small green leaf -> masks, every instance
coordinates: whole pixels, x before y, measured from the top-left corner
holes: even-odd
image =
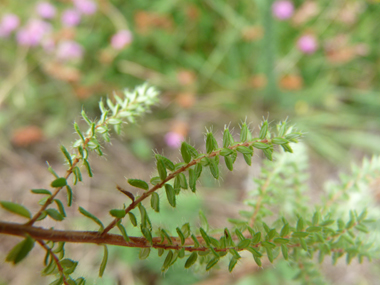
[[[139,188],[145,190],[149,190],[149,186],[145,181],[138,179],[128,179],[128,182],[131,186]]]
[[[117,226],[121,233],[125,241],[128,242],[130,241],[129,236],[127,234],[125,227],[122,225],[120,219],[117,223]]]
[[[60,221],[64,220],[64,216],[59,213],[56,209],[47,209],[46,211],[47,215],[48,215],[53,219],[59,221]]]
[[[264,139],[267,135],[268,129],[268,122],[265,120],[262,124],[260,131],[259,136],[260,139]]]
[[[260,258],[255,256],[254,259],[257,265],[260,267],[262,266],[262,262],[261,262]]]
[[[145,247],[147,248],[141,248],[140,251],[139,255],[139,259],[143,260],[147,258],[149,256],[150,252],[150,247]]]
[[[304,227],[304,221],[302,217],[298,219],[296,227],[297,231],[299,232],[303,231]]]
[[[185,143],[187,147],[187,149],[190,155],[195,158],[196,157],[199,155],[197,150],[192,146],[188,144],[185,142]]]
[[[321,223],[320,222],[320,226],[327,226],[331,225],[336,221],[332,219],[328,219],[330,220],[326,220]]]
[[[240,137],[240,141],[243,142],[247,141],[248,133],[249,132],[247,124],[244,122],[241,127]]]
[[[247,165],[251,166],[251,162],[252,154],[243,154],[243,157],[245,161],[247,164]]]
[[[62,152],[66,158],[70,166],[72,166],[72,160],[71,156],[67,150],[62,144],[61,147],[60,146]]]
[[[194,242],[194,247],[197,248],[200,246],[198,239],[196,238],[194,234],[192,234],[191,237]]]
[[[261,240],[261,232],[257,232],[252,238],[252,243],[255,244],[259,243]]]
[[[141,231],[144,237],[152,244],[153,240],[152,242],[152,236],[151,232],[148,228],[144,227],[141,223]]]
[[[101,230],[105,229],[104,228],[104,226],[100,220],[92,214],[84,209],[85,208],[79,207],[79,212],[85,216],[89,218],[99,225]]]
[[[273,160],[272,156],[273,150],[268,148],[269,149],[266,149],[262,150],[264,154],[267,158],[268,159],[271,161]]]
[[[212,133],[210,131],[206,136],[206,150],[207,154],[209,154],[214,150],[218,148],[217,142],[216,141]]]
[[[262,241],[261,244],[263,247],[272,249],[276,247],[276,245],[274,243],[266,241]]]
[[[217,257],[214,258],[210,261],[208,263],[206,267],[206,271],[208,271],[213,267],[219,262],[219,258],[215,258]]]
[[[175,167],[173,162],[169,159],[161,155],[157,154],[155,156],[157,161],[158,157],[160,159],[163,161],[167,169],[171,170],[169,171],[174,171]]]
[[[65,210],[63,204],[60,200],[56,199],[54,199],[54,201],[57,205],[58,209],[60,213],[63,217],[67,217],[66,216]]]
[[[160,178],[163,182],[166,179],[167,175],[167,173],[165,165],[162,159],[157,159],[157,168],[159,175]]]
[[[190,256],[188,258],[185,263],[185,268],[190,268],[197,260],[198,256],[197,252],[192,252]]]
[[[172,207],[176,207],[176,197],[174,189],[170,184],[165,184],[165,189],[167,198],[169,203]]]
[[[288,239],[280,238],[275,238],[273,241],[274,243],[279,244],[286,244],[290,242]]]
[[[120,219],[125,217],[126,213],[124,209],[111,209],[109,212],[111,216],[115,217],[116,218]]]
[[[179,237],[181,241],[181,245],[183,245],[185,243],[185,239],[184,235],[179,227],[177,227],[176,230]]]
[[[262,255],[259,251],[252,247],[248,247],[247,250],[251,252],[254,258],[255,257],[261,257]]]
[[[203,168],[201,164],[199,162],[195,167],[194,169],[195,175],[197,178],[197,180],[200,176],[202,172],[202,168]]]
[[[183,226],[182,224],[181,231],[186,239],[187,238],[189,237],[191,233],[190,229],[190,225],[189,223],[185,223]]]
[[[160,230],[163,235],[168,241],[168,242],[171,246],[173,243],[171,238],[169,234],[163,229]],[[163,239],[164,242],[164,237]]]
[[[255,142],[251,145],[254,147],[258,149],[264,150],[269,148],[270,146],[268,144],[260,142]]]
[[[271,142],[274,144],[280,145],[287,144],[289,141],[285,139],[277,137],[272,139],[271,138]]]
[[[272,263],[273,263],[274,259],[273,254],[273,250],[271,248],[267,247],[266,248],[268,260]]]
[[[183,189],[188,189],[188,186],[186,177],[183,173],[179,173],[178,175],[180,180],[180,187]]]
[[[233,159],[231,157],[227,156],[228,157],[224,157],[225,163],[227,168],[231,171],[233,171]]]
[[[137,220],[135,216],[132,212],[129,212],[128,214],[131,222],[133,226],[135,226],[136,228],[137,224]]]
[[[32,189],[31,192],[35,194],[41,194],[52,195],[52,194],[49,190],[43,189]]]
[[[31,214],[29,210],[23,206],[19,204],[11,202],[5,201],[0,201],[1,206],[8,211],[19,215],[27,218],[31,218]]]
[[[67,193],[67,204],[69,208],[72,204],[72,199],[73,193],[71,187],[68,185],[66,185]]]
[[[222,156],[225,156],[223,157],[231,155],[233,152],[234,151],[228,148],[223,148],[220,152],[219,154]]]
[[[238,260],[234,258],[232,258],[229,263],[229,268],[228,266],[229,272],[232,272],[237,263]]]
[[[311,226],[305,229],[307,230],[305,231],[310,232],[318,232],[322,230],[322,227],[316,226]]]
[[[234,140],[228,128],[226,128],[224,129],[223,138],[223,146],[224,148],[228,148],[234,141]]]
[[[198,177],[196,175],[194,170],[193,169],[189,169],[189,186],[191,190],[191,191],[195,193],[196,191],[196,185],[197,179]]]
[[[191,160],[191,155],[188,148],[188,144],[186,142],[182,142],[181,149],[181,154],[184,161],[184,162],[189,163]]]
[[[288,248],[285,244],[281,244],[281,248],[282,254],[285,260],[288,260]]]
[[[247,147],[243,146],[239,146],[235,149],[239,152],[243,154],[251,154],[251,155],[253,154],[253,150]]]
[[[208,246],[210,243],[210,239],[205,230],[201,227],[200,230],[201,235],[204,240]]]
[[[102,260],[99,271],[99,277],[102,277],[106,267],[108,260],[108,249],[106,245],[103,245],[104,249],[103,259]]]
[[[251,240],[249,239],[243,239],[245,240],[241,240],[238,244],[237,246],[239,250],[241,250],[245,249],[249,247],[251,243]]]
[[[62,177],[55,179],[51,184],[51,186],[56,188],[61,187],[63,187],[67,185],[67,183],[66,178]]]
[[[12,262],[14,264],[16,264],[25,258],[32,249],[34,246],[34,242],[35,242],[28,234],[27,236],[24,240],[20,242],[15,246],[14,246],[8,254],[6,258],[7,263],[8,262]]]
[[[303,238],[308,236],[310,234],[307,232],[293,232],[292,235],[293,238]]]
[[[151,178],[150,182],[152,185],[156,185],[162,182],[161,181],[161,180],[159,176],[154,176],[156,177]]]
[[[93,174],[89,163],[87,159],[83,159],[83,163],[85,166],[87,170],[89,177],[93,177]]]
[[[293,153],[293,151],[289,144],[282,144],[281,146],[285,152]]]
[[[160,206],[159,195],[155,192],[153,192],[151,196],[151,201],[150,199],[152,209],[153,209],[157,212],[161,211],[160,210]]]
[[[166,271],[172,263],[173,257],[173,251],[171,250],[169,250],[162,267],[161,271]]]
[[[215,179],[218,179],[219,177],[219,169],[217,164],[215,160],[216,159],[211,158],[210,161],[210,167],[209,165],[211,173]]]

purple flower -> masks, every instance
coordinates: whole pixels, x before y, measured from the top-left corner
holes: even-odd
[[[298,39],[297,45],[299,49],[303,52],[307,54],[311,54],[315,52],[316,51],[318,46],[316,38],[312,35],[304,35]]]
[[[0,37],[8,37],[12,31],[13,31],[18,27],[20,22],[18,16],[17,16],[14,14],[9,13],[4,15],[0,23]]]
[[[97,9],[97,7],[96,3],[90,0],[73,0],[73,2],[78,11],[82,13],[83,14],[90,15],[95,13]]]
[[[36,10],[37,14],[43,18],[49,19],[54,18],[54,17],[56,14],[56,10],[55,6],[54,6],[48,2],[39,2],[36,7]]]
[[[45,35],[47,35],[51,30],[51,25],[48,23],[42,20],[38,19],[31,19],[27,24],[27,25],[20,29],[16,36],[17,40],[18,43],[23,46],[35,46],[37,45],[41,42]]]
[[[284,20],[289,18],[293,15],[294,9],[293,3],[291,1],[285,0],[278,0],[280,1],[275,1],[272,6],[272,12],[275,17],[280,20]]]
[[[65,26],[71,27],[75,26],[79,24],[81,20],[81,16],[79,12],[73,9],[68,9],[64,11],[61,18],[62,22]]]
[[[111,44],[114,49],[120,50],[124,48],[127,44],[131,43],[133,36],[132,38],[132,33],[128,30],[121,30],[119,31],[111,37]]]
[[[168,146],[172,148],[178,148],[182,145],[181,144],[185,139],[182,135],[175,132],[170,132],[165,135],[165,141]]]
[[[57,49],[57,58],[61,60],[63,60],[80,59],[83,55],[83,47],[75,41],[68,40],[66,41],[61,41],[58,46]]]

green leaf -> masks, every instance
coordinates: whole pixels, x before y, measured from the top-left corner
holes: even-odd
[[[231,171],[233,171],[233,159],[231,157],[227,156],[228,157],[224,157],[225,163],[227,168]]]
[[[117,226],[121,233],[125,241],[128,242],[130,241],[129,236],[127,234],[125,227],[122,225],[120,219],[117,223]]]
[[[182,224],[181,231],[186,239],[187,238],[189,237],[191,233],[190,229],[190,225],[189,223],[185,223],[183,226]]]
[[[288,247],[286,245],[282,244],[281,243],[281,248],[282,254],[285,260],[288,260]]]
[[[243,157],[245,161],[247,164],[247,165],[251,166],[251,162],[252,154],[243,154]]]
[[[269,148],[270,146],[268,144],[260,142],[255,142],[251,145],[254,147],[258,149],[264,150]]]
[[[267,252],[268,261],[269,260],[272,264],[274,260],[273,254],[273,250],[271,248],[267,247],[265,248]]]
[[[293,232],[292,235],[293,238],[303,238],[308,236],[310,234],[307,232]]]
[[[64,273],[67,274],[72,274],[75,270],[78,264],[78,262],[72,260],[67,258],[66,258],[62,260],[61,259],[60,263],[64,270]]]
[[[190,256],[188,258],[185,263],[185,268],[190,268],[197,260],[198,256],[197,252],[192,252]]]
[[[104,228],[104,226],[100,220],[92,214],[85,210],[84,208],[80,207],[79,208],[79,212],[83,215],[89,218],[99,225],[101,230],[105,229]]]
[[[150,182],[152,185],[156,185],[162,182],[161,181],[161,180],[159,176],[154,176],[156,177],[151,178]]]
[[[165,189],[167,198],[169,203],[172,207],[176,207],[176,197],[174,189],[170,184],[165,184]]]
[[[328,219],[330,220],[326,220],[321,223],[320,222],[320,226],[327,226],[331,225],[336,221],[332,219]]]
[[[298,219],[296,227],[297,231],[299,232],[303,231],[304,227],[304,221],[302,217]]]
[[[161,229],[161,232],[166,239],[167,239],[169,244],[172,245],[173,243],[171,238],[169,234],[163,229]]]
[[[271,229],[268,233],[266,237],[266,240],[272,240],[276,234],[276,230],[275,229]]]
[[[198,239],[196,238],[194,234],[192,234],[191,237],[194,242],[194,247],[197,248],[200,246]]]
[[[183,173],[179,173],[178,175],[180,182],[180,187],[183,189],[188,189],[188,185],[187,182],[186,177]]]
[[[223,138],[223,147],[226,148],[230,146],[234,141],[234,140],[228,128],[226,128],[224,129]]]
[[[159,195],[155,192],[153,192],[151,196],[151,201],[150,199],[152,209],[157,212],[159,212],[160,208]]]
[[[163,182],[166,179],[167,175],[167,173],[165,165],[162,159],[157,159],[157,168],[159,175],[160,178]]]
[[[219,262],[219,258],[215,258],[217,257],[214,258],[210,261],[208,263],[206,267],[206,271],[208,271],[213,267]]]
[[[198,165],[197,163],[194,169],[195,175],[197,178],[198,179],[201,175],[203,166],[202,168],[202,166],[199,162]]]
[[[60,213],[63,217],[67,217],[66,216],[65,210],[63,204],[60,200],[56,199],[54,199],[54,201],[57,205],[58,209]]]
[[[108,249],[106,245],[103,245],[104,249],[103,259],[102,260],[99,271],[99,277],[102,277],[106,267],[108,260]]]
[[[47,209],[46,211],[47,215],[48,215],[53,219],[59,221],[60,221],[64,220],[64,216],[59,213],[56,209]]]
[[[147,258],[149,256],[150,252],[150,247],[145,247],[147,248],[141,248],[140,251],[139,255],[139,259],[143,260]]]
[[[254,258],[255,257],[261,257],[262,255],[259,251],[252,247],[248,247],[247,250],[251,252]]]
[[[72,160],[71,156],[67,150],[62,144],[61,147],[60,146],[62,152],[66,158],[70,166],[72,166]]]
[[[220,152],[219,154],[225,157],[226,156],[228,156],[232,154],[233,152],[234,151],[228,148],[223,148]]]
[[[87,170],[89,177],[93,177],[93,174],[89,163],[87,159],[83,159],[83,163],[85,166]]]
[[[305,231],[310,232],[318,232],[322,230],[322,227],[316,226],[311,226],[305,229],[307,230]]]
[[[255,256],[254,259],[257,265],[260,267],[262,266],[262,262],[261,262],[260,258]]]
[[[273,241],[274,243],[279,244],[286,244],[290,242],[288,239],[280,238],[275,238]]]
[[[238,260],[234,258],[232,258],[229,263],[229,268],[228,266],[229,272],[232,272],[237,263]]]
[[[196,191],[196,183],[198,178],[194,170],[193,169],[189,169],[189,186],[191,190],[191,191],[195,193]],[[198,165],[200,165],[199,163]]]
[[[210,239],[205,230],[201,227],[200,230],[201,235],[204,240],[208,246],[210,243]]]
[[[66,186],[67,184],[66,178],[62,177],[55,179],[51,184],[51,186],[56,188]]]
[[[191,160],[191,156],[188,148],[188,144],[186,142],[182,142],[181,149],[181,154],[184,161],[184,162],[189,163]]]
[[[211,158],[210,161],[210,167],[209,165],[211,173],[215,179],[218,179],[219,177],[219,169],[217,164],[214,158]]]
[[[35,194],[41,194],[52,195],[52,194],[49,190],[43,189],[32,189],[31,192]]]
[[[195,158],[196,157],[199,155],[197,150],[192,146],[188,144],[185,142],[185,143],[187,147],[187,149],[190,155]]]
[[[11,202],[5,201],[0,201],[1,206],[6,210],[10,212],[14,213],[27,218],[31,218],[31,214],[29,210],[23,206],[19,204]]]
[[[157,154],[155,155],[156,159],[161,159],[164,163],[167,169],[171,170],[169,171],[174,171],[175,169],[174,163],[169,159],[161,155]]]
[[[177,227],[176,230],[179,237],[181,241],[181,245],[183,245],[185,243],[185,239],[184,235],[179,227]]]
[[[276,247],[276,245],[274,243],[266,241],[262,241],[261,244],[263,247],[272,249]]]
[[[289,144],[282,144],[281,146],[285,152],[293,153],[293,151]]]
[[[169,250],[167,255],[164,261],[161,271],[166,271],[168,269],[172,262],[173,258],[173,251],[171,250]]]
[[[243,154],[251,154],[251,155],[253,154],[253,150],[247,147],[243,146],[239,146],[235,149],[239,152]]]
[[[265,120],[262,124],[260,131],[259,136],[260,139],[264,139],[267,135],[268,129],[268,122]]]
[[[63,284],[63,276],[60,277],[54,281],[48,284],[51,285],[59,285]]]
[[[252,238],[252,243],[255,244],[259,243],[261,240],[261,232],[257,232]]]
[[[126,213],[124,209],[111,209],[109,212],[111,216],[115,217],[116,218],[120,219],[125,217]]]
[[[135,215],[131,212],[128,213],[128,214],[131,222],[133,226],[135,226],[136,228],[137,224],[137,220]]]
[[[54,177],[59,178],[58,174],[55,172],[48,162],[46,162],[48,166],[48,171],[52,174],[53,174]]]
[[[28,234],[25,239],[17,244],[18,245],[14,246],[8,254],[6,258],[7,263],[8,262],[12,262],[14,264],[16,264],[22,260],[27,256],[34,246],[34,242],[35,242]]]
[[[240,141],[243,142],[247,141],[248,133],[249,131],[246,123],[244,122],[241,127],[240,137]]]
[[[207,154],[209,154],[214,150],[218,148],[217,142],[216,141],[212,133],[210,132],[208,132],[206,136],[206,150]]]
[[[239,250],[241,250],[245,249],[249,247],[251,243],[251,240],[249,239],[243,239],[245,240],[241,240],[238,244],[237,246]]]
[[[144,227],[141,223],[140,229],[141,227],[141,231],[143,235],[151,244],[153,243],[152,239],[152,235],[150,230],[146,227]]]
[[[271,138],[271,142],[274,144],[280,145],[287,144],[289,141],[285,139],[277,137],[272,139]]]
[[[149,190],[149,186],[145,181],[138,179],[129,179],[127,180],[128,182],[131,186],[145,190]]]
[[[268,148],[269,149],[264,149],[263,152],[264,154],[267,158],[268,159],[271,161],[273,160],[272,156],[273,150],[272,150]]]

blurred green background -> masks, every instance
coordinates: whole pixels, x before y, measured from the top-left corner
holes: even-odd
[[[257,130],[262,117],[269,117],[269,121],[287,118],[306,134],[304,141],[309,147],[312,158],[312,169],[318,169],[315,180],[333,176],[337,166],[345,168],[347,163],[366,155],[380,153],[380,79],[380,37],[379,31],[380,2],[375,0],[360,1],[352,0],[281,1],[263,0],[190,0],[186,1],[164,0],[95,1],[96,9],[92,11],[81,5],[92,1],[49,1],[56,11],[49,17],[36,7],[42,2],[3,0],[0,4],[0,18],[11,13],[19,17],[19,24],[11,33],[0,36],[0,161],[2,200],[16,198],[26,201],[18,195],[33,185],[41,188],[48,179],[44,164],[47,159],[63,173],[64,167],[57,146],[62,143],[68,146],[73,139],[72,122],[78,119],[82,108],[93,118],[99,115],[98,100],[147,81],[161,90],[160,104],[136,125],[126,125],[122,139],[113,137],[113,147],[106,147],[107,160],[93,158],[99,178],[95,182],[85,181],[84,186],[87,190],[77,196],[78,204],[84,201],[102,216],[110,206],[119,206],[117,194],[111,199],[108,194],[97,193],[113,188],[115,183],[125,184],[124,177],[148,178],[154,165],[152,148],[176,160],[180,156],[167,135],[174,133],[186,139],[197,147],[202,148],[204,127],[213,127],[218,137],[224,125],[231,123],[235,127],[247,118],[253,130]],[[223,284],[216,280],[226,272],[206,276],[185,270],[178,266],[163,275],[159,271],[161,261],[155,258],[139,262],[131,249],[115,249],[114,253],[123,265],[114,262],[117,274],[111,270],[103,280],[93,279],[95,284],[197,284]],[[285,263],[278,263],[275,275],[256,274],[262,277],[250,277],[250,270],[246,269],[232,277],[224,277],[226,284],[281,284],[293,284],[291,270]],[[223,191],[218,200],[231,199],[230,189],[238,185],[232,200],[241,201],[244,197],[244,188],[239,180],[249,176],[246,169],[230,180],[231,175],[219,184],[205,177],[202,186],[206,188],[221,187]],[[207,195],[212,197],[216,190],[187,201],[186,208],[179,215],[180,221],[173,221],[173,211],[161,218],[161,223],[178,224],[192,218],[207,202]],[[24,44],[21,32],[33,30],[30,23],[34,18],[49,24],[37,44]],[[79,11],[80,21],[76,24],[64,22],[64,13],[72,9]],[[4,281],[0,276],[0,284],[19,284],[16,277],[8,272]],[[130,35],[117,45],[115,36],[122,30]],[[79,50],[63,49],[64,43],[79,44]],[[304,36],[312,39],[311,47],[303,46],[301,40]],[[119,269],[124,267],[129,283],[123,283]],[[287,2],[283,11],[275,9],[275,2]],[[96,268],[89,266],[84,272],[96,276]],[[101,203],[95,199],[109,197]],[[13,193],[5,193],[10,187]]]

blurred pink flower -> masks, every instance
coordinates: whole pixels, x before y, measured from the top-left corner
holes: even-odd
[[[79,12],[73,9],[68,9],[64,11],[61,17],[61,19],[62,23],[66,26],[71,27],[75,26],[79,24],[81,20],[81,16]]]
[[[55,6],[54,6],[48,2],[44,2],[46,1],[42,2],[39,2],[36,7],[36,10],[37,14],[43,18],[49,19],[54,18],[54,17],[56,14],[56,10]]]
[[[3,16],[0,23],[0,37],[8,37],[12,31],[13,31],[18,27],[20,22],[18,16],[17,16],[14,14],[8,13]]]
[[[175,132],[170,132],[165,135],[165,141],[168,146],[172,148],[178,148],[182,145],[181,144],[185,139],[182,135]]]
[[[73,0],[73,2],[77,10],[83,14],[90,15],[95,13],[97,9],[97,7],[96,3],[90,0]]]
[[[316,38],[312,35],[304,35],[299,38],[297,44],[298,48],[303,52],[307,54],[311,54],[315,52],[317,50],[318,44]]]
[[[17,41],[20,45],[25,46],[35,46],[39,44],[41,42],[45,35],[46,35],[50,32],[52,28],[50,24],[42,20],[38,19],[31,19],[27,24],[27,25],[21,28],[18,32],[16,36]]]
[[[61,41],[58,46],[57,49],[57,58],[61,60],[63,60],[80,59],[83,55],[83,48],[81,45],[74,41],[66,40],[68,41]]]
[[[275,1],[272,6],[272,12],[275,17],[280,20],[284,20],[290,18],[293,14],[294,10],[294,6],[292,2],[287,0],[278,0],[280,1]]]
[[[132,41],[132,33],[128,30],[121,30],[112,36],[111,40],[111,44],[114,49],[120,50],[122,49]]]
[[[45,39],[44,39],[41,44],[42,48],[47,52],[50,53],[54,51],[55,47],[55,43],[53,39],[49,37]]]

